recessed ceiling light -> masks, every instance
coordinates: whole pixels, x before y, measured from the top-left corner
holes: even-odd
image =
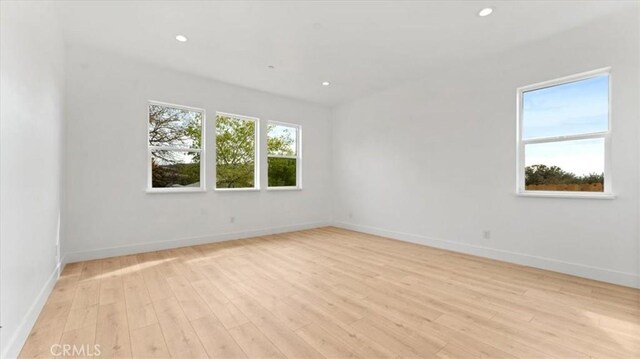
[[[186,42],[188,40],[186,36],[182,35],[178,35],[175,37],[177,41],[182,42]]]
[[[493,11],[493,9],[491,8],[484,8],[478,12],[478,14],[480,17],[484,17],[490,15]]]
[[[330,84],[330,82],[326,81],[322,82],[322,85],[325,86],[329,86]]]

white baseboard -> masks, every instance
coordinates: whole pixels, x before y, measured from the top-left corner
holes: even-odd
[[[333,226],[346,229],[390,238],[433,247],[479,256],[542,269],[573,275],[590,279],[636,288],[640,288],[640,274],[622,272],[552,259],[486,247],[440,239],[414,234],[387,230],[373,227],[341,222],[334,222]]]
[[[17,358],[33,327],[47,300],[58,278],[61,271],[61,264],[58,263],[29,308],[25,314],[22,321],[11,338],[9,340],[6,346],[0,356],[0,358]]]
[[[129,245],[101,248],[92,250],[71,252],[64,254],[62,262],[64,264],[87,260],[98,259],[116,256],[127,255],[181,247],[204,244],[219,242],[230,240],[254,237],[322,227],[330,225],[330,222],[313,222],[300,224],[268,228],[252,230],[225,233],[208,236],[142,243]]]

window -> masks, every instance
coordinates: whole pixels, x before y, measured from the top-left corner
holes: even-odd
[[[270,121],[268,125],[267,136],[268,188],[300,188],[301,157],[300,134],[301,131],[299,125],[294,125]]]
[[[148,187],[149,191],[169,192],[174,191],[204,191],[204,176],[203,165],[204,161],[203,126],[205,115],[205,110],[150,101],[148,109],[149,113],[148,124],[148,151],[149,157],[148,180]]]
[[[580,196],[587,197],[611,195],[611,180],[609,166],[610,121],[609,68],[581,74],[518,89],[519,109],[518,144],[518,192],[523,194]]]
[[[258,119],[243,116],[220,113],[216,114],[216,189],[259,189],[259,181],[257,156],[258,140]]]

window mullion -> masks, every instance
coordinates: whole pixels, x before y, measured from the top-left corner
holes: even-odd
[[[190,152],[198,152],[198,153],[202,152],[202,148],[182,148],[178,147],[162,146],[149,146],[150,151],[151,150],[160,151],[169,151]]]
[[[273,155],[269,154],[268,157],[273,158],[280,158],[297,159],[298,157],[299,156],[295,156],[279,155]]]
[[[602,138],[606,137],[609,133],[608,131],[606,132],[601,132],[584,134],[574,135],[570,135],[550,137],[537,138],[529,139],[522,139],[521,143],[525,145],[530,144],[545,143],[554,142],[571,141],[587,139]]]

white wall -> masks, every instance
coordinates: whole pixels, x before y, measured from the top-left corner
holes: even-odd
[[[7,2],[2,1],[0,13],[0,84],[1,152],[0,169],[0,250],[1,254],[0,273],[1,358],[11,358],[17,355],[57,277],[57,242],[59,238],[59,220],[61,205],[61,194],[64,75],[62,37],[52,8],[49,3]]]
[[[435,69],[430,77],[390,89],[336,108],[332,129],[333,134],[334,212],[336,222],[345,227],[427,244],[629,285],[640,285],[638,277],[639,257],[638,220],[639,188],[638,165],[640,77],[638,10],[612,16],[539,42],[480,61],[461,60],[445,68]],[[516,88],[525,85],[612,65],[613,177],[616,200],[525,198],[515,196]],[[482,240],[483,229],[491,229],[491,239]]]
[[[68,86],[67,181],[66,241],[63,245],[65,261],[69,261],[240,237],[324,225],[331,220],[329,188],[330,170],[330,109],[315,105],[158,68],[83,47],[70,47],[68,52],[67,73]],[[262,121],[273,120],[301,124],[303,133],[303,191],[214,192],[214,123],[216,111],[259,117]],[[145,192],[147,177],[147,100],[154,100],[203,108],[207,111],[207,193],[192,193],[149,194]],[[266,172],[262,172],[262,187],[266,188]],[[263,153],[262,164],[267,162]],[[235,223],[229,221],[233,215]]]

